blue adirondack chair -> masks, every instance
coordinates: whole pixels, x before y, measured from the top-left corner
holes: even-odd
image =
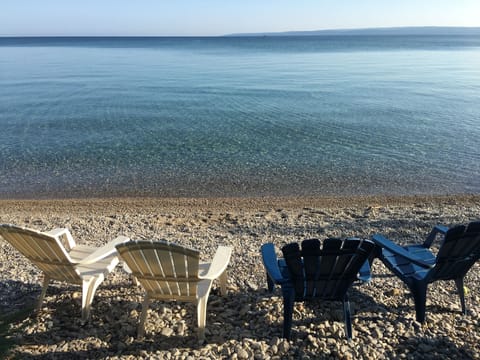
[[[462,307],[462,313],[466,314],[464,286],[464,277],[469,270],[480,257],[480,222],[473,222],[466,226],[457,226],[450,229],[444,226],[436,225],[423,244],[404,246],[400,246],[378,234],[373,236],[373,240],[381,249],[377,254],[383,263],[407,285],[414,298],[417,322],[425,322],[426,298],[428,284],[438,280],[455,280]],[[438,234],[445,235],[436,257],[429,249]]]
[[[284,317],[283,332],[283,338],[290,339],[294,302],[315,299],[342,301],[343,305],[346,336],[351,340],[352,334],[350,307],[347,292],[354,281],[358,278],[368,280],[370,276],[369,272],[368,259],[375,247],[373,241],[350,238],[345,240],[329,238],[323,241],[323,247],[318,239],[303,240],[301,251],[297,243],[286,244],[282,249],[284,258],[277,259],[273,243],[262,244],[261,251],[263,261],[267,274],[267,281],[269,292],[273,291],[275,285],[280,285],[283,297],[283,313]]]

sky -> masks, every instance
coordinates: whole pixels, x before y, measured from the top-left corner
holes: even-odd
[[[1,0],[0,13],[0,36],[166,36],[212,36],[236,33],[295,31],[384,27],[419,26],[480,26],[480,0]]]

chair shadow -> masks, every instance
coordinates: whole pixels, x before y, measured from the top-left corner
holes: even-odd
[[[392,359],[400,358],[400,353],[404,356],[408,354],[406,358],[413,359],[424,359],[427,357],[430,359],[454,358],[461,359],[473,359],[478,357],[478,349],[471,349],[466,346],[459,345],[454,342],[448,337],[444,336],[440,336],[432,338],[426,337],[416,336],[407,338],[401,339],[391,351],[385,353],[385,358]]]
[[[72,296],[73,292],[80,291],[78,287],[61,284],[49,287],[46,300],[38,318],[32,314],[30,318],[34,331],[29,334],[19,329],[22,336],[19,344],[28,346],[20,348],[13,353],[17,358],[40,359],[101,358],[118,355],[125,356],[129,355],[141,357],[146,353],[154,353],[158,351],[178,351],[203,350],[205,344],[199,344],[196,335],[196,306],[190,303],[153,301],[146,322],[148,327],[144,339],[136,340],[136,333],[143,295],[141,288],[133,285],[128,279],[120,282],[105,283],[100,286],[92,304],[92,320],[85,325],[81,325],[81,300]],[[213,289],[208,302],[206,337],[209,345],[226,344],[233,340],[240,342],[246,338],[270,343],[273,338],[282,336],[283,300],[278,286],[273,294],[263,288],[229,291],[227,295],[221,297],[216,288]],[[336,321],[343,330],[343,315],[341,302],[305,301],[304,306],[314,314],[314,318],[301,318],[293,321],[292,338],[302,336],[300,327],[324,320]],[[353,306],[352,318],[367,322],[379,320],[375,315],[382,306],[371,296],[361,290],[370,284],[355,285],[349,291],[350,300]],[[40,286],[12,281],[10,285],[18,288],[18,296],[14,300],[24,306],[35,302],[40,292]],[[173,308],[175,316],[179,314],[178,308],[185,310],[185,315],[176,318],[168,324],[174,331],[171,336],[162,335],[162,326],[156,326],[164,321],[163,308]],[[409,302],[402,307],[383,309],[385,311],[398,313],[399,322],[404,311],[414,312],[413,302]],[[48,352],[40,354],[29,353],[28,345],[49,347]],[[457,353],[463,356],[472,356],[472,351],[458,346]],[[177,327],[180,322],[184,322],[186,327],[184,335],[178,333]],[[45,328],[40,321],[46,316],[52,325]],[[397,351],[401,351],[401,346],[408,345],[410,340],[406,340],[397,346]],[[7,293],[0,286],[0,297]],[[315,356],[315,353],[305,350],[304,354]],[[426,311],[436,311],[435,307],[430,306]],[[280,305],[273,310],[271,305],[276,303]],[[400,352],[392,352],[391,357],[397,356]],[[446,342],[439,338],[438,342]],[[449,343],[449,347],[457,345]]]
[[[344,333],[344,321],[343,306],[341,301],[327,301],[319,299],[313,299],[301,302],[308,312],[314,315],[314,318],[293,319],[291,337],[293,339],[302,335],[301,327],[310,325],[312,323],[317,324],[324,321],[337,322]],[[382,305],[377,303],[373,297],[361,291],[361,286],[369,286],[369,284],[362,284],[357,281],[348,291],[348,295],[351,308],[351,316],[352,322],[356,319],[366,321],[376,321],[380,319],[380,316],[373,316]],[[281,322],[278,326],[280,330],[278,336],[281,336],[283,325]],[[279,300],[282,304],[283,310],[283,300],[278,292]],[[355,332],[355,324],[352,324],[353,329]],[[341,335],[347,340],[346,339],[346,334]],[[388,311],[385,307],[384,312]],[[295,306],[299,303],[296,301]]]
[[[39,284],[25,283],[20,281],[10,280],[2,280],[0,283],[0,313],[3,317],[7,317],[21,311],[23,311],[28,308],[32,308],[36,305],[38,297],[41,291],[41,287]]]
[[[399,318],[403,318],[404,314],[411,314],[413,317],[415,314],[415,306],[413,298],[409,292],[405,296],[405,301],[402,305],[394,306],[390,305],[389,312],[393,313],[397,313]],[[426,306],[426,310],[425,315],[427,319],[429,314],[455,314],[462,317],[462,313],[460,309],[453,309],[450,307],[443,306],[438,304],[431,304]],[[468,314],[468,307],[467,312]]]
[[[205,345],[198,342],[196,334],[196,308],[193,303],[153,301],[146,321],[147,329],[144,339],[136,340],[136,333],[143,295],[142,289],[124,280],[119,284],[108,284],[100,287],[92,305],[92,318],[86,325],[81,325],[81,312],[80,299],[72,297],[72,292],[78,291],[78,287],[66,286],[51,287],[47,293],[47,300],[37,319],[33,313],[30,317],[30,327],[33,331],[28,333],[21,329],[17,331],[22,337],[17,343],[22,346],[14,350],[13,356],[24,359],[43,359],[102,358],[121,355],[126,356],[130,355],[141,358],[153,354],[157,351],[188,352],[205,349]],[[221,297],[215,287],[210,295],[207,311],[207,319],[206,338],[209,345],[224,345],[234,340],[240,343],[246,338],[270,343],[273,338],[282,336],[282,316],[283,302],[279,288],[272,294],[265,289],[245,289],[241,291],[232,291]],[[313,318],[293,319],[292,339],[305,336],[300,327],[326,320],[337,322],[343,330],[343,315],[341,302],[308,301],[303,303],[306,308],[314,314]],[[349,291],[350,300],[353,306],[352,318],[366,323],[378,320],[375,316],[380,306],[374,298],[362,291],[363,286],[353,286]],[[463,357],[471,357],[473,352],[449,342],[448,347],[454,347],[455,353]],[[399,356],[402,346],[409,346],[410,342],[416,341],[420,345],[420,339],[405,340],[396,347],[399,352],[392,351],[391,357]],[[415,311],[410,303],[403,308],[383,309],[389,312]],[[171,336],[162,335],[163,321],[174,330]],[[50,347],[45,353],[32,353],[31,347]],[[303,355],[318,356],[314,351],[306,348],[301,350]],[[183,335],[176,330],[180,322],[186,324]],[[172,312],[173,320],[167,320],[169,312],[165,312],[165,308]],[[447,339],[437,339],[435,344],[445,344]],[[27,301],[30,297],[25,294],[20,299]],[[36,296],[41,287],[34,286]],[[45,317],[51,325],[45,327]],[[179,317],[180,311],[185,314]]]
[[[33,313],[30,317],[30,332],[18,329],[21,337],[17,344],[22,346],[14,350],[13,355],[18,358],[27,359],[45,359],[102,358],[116,355],[141,357],[160,351],[202,351],[206,344],[198,341],[196,334],[196,308],[193,303],[152,301],[146,322],[147,330],[143,339],[137,340],[136,335],[143,294],[141,289],[129,284],[107,285],[99,289],[92,305],[92,319],[86,324],[81,326],[80,301],[70,294],[78,288],[68,286],[52,287],[47,293],[47,300],[37,319]],[[224,296],[220,296],[217,289],[213,289],[208,302],[206,337],[209,346],[226,344],[233,340],[239,343],[246,339],[270,343],[273,338],[282,336],[281,311],[273,314],[269,305],[277,301],[281,304],[283,299],[271,299],[274,294],[269,293],[266,289],[252,289],[230,292]],[[171,322],[169,326],[174,329],[179,322],[184,322],[186,327],[184,334],[179,334],[175,331],[171,336],[162,335],[162,327],[153,325],[163,321],[162,311],[166,307],[174,310],[183,309],[186,315]],[[361,303],[354,316],[362,316],[362,309],[374,304],[373,299],[354,288],[350,295],[353,303]],[[305,304],[312,307],[319,318],[335,309],[341,309],[341,303],[324,303],[320,301]],[[50,347],[45,353],[31,353],[31,346],[40,347]],[[306,320],[294,321],[294,329],[312,321]],[[111,291],[115,291],[115,297],[108,296]],[[45,327],[45,321],[51,324]],[[228,354],[216,354],[223,357]],[[305,349],[304,354],[310,353]]]
[[[137,327],[143,298],[142,290],[130,284],[105,285],[98,290],[92,305],[91,319],[86,325],[81,325],[81,299],[74,298],[71,294],[79,288],[63,285],[58,287],[54,286],[49,288],[43,307],[38,316],[33,312],[29,317],[29,326],[33,331],[26,332],[19,327],[16,332],[17,344],[23,346],[14,350],[13,354],[16,358],[29,359],[48,359],[99,358],[118,355],[130,355],[142,357],[144,352],[151,353],[181,349],[187,351],[203,349],[206,343],[199,343],[196,332],[196,306],[191,303],[152,301],[146,322],[147,330],[143,339],[136,340]],[[259,340],[270,341],[272,337],[281,335],[281,326],[272,326],[266,319],[267,310],[256,309],[256,303],[267,295],[266,290],[231,292],[224,296],[220,296],[217,289],[212,289],[207,308],[207,318],[206,337],[208,345],[223,344],[233,340],[241,341],[244,337]],[[175,332],[169,336],[162,335],[162,327],[153,328],[155,321],[162,322],[162,312],[165,307],[185,309],[186,315],[169,323],[173,330],[182,321],[186,327],[185,333],[181,335]],[[31,346],[51,348],[46,352],[39,354],[31,353]],[[113,290],[117,293],[114,297],[103,295]],[[259,329],[273,328],[271,332],[265,333]],[[17,334],[22,335],[19,341]],[[255,324],[250,327],[245,324]]]

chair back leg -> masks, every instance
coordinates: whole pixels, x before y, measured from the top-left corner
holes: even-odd
[[[227,294],[227,287],[228,273],[226,268],[225,271],[219,276],[220,288],[220,293],[223,297],[224,296]]]
[[[36,308],[36,311],[40,311],[42,307],[43,301],[46,294],[47,289],[49,285],[50,279],[50,277],[45,274],[44,275],[44,276],[42,288],[41,293],[38,300]]]
[[[197,301],[197,327],[198,325],[197,331],[198,341],[202,343],[205,339],[206,320],[207,312],[208,293],[207,292],[206,296],[200,297]]]
[[[347,294],[343,300],[344,319],[345,325],[345,330],[348,341],[350,341],[352,337],[352,331],[351,316],[351,312],[349,300]]]
[[[140,316],[139,323],[137,330],[137,338],[140,339],[144,336],[145,328],[145,322],[147,315],[150,299],[148,293],[145,293],[144,302],[143,300],[142,307],[142,311]]]
[[[266,275],[267,281],[267,288],[270,293],[272,293],[274,289],[274,283],[267,271]]]
[[[466,315],[467,313],[466,305],[465,300],[464,280],[464,279],[462,276],[461,278],[455,279],[455,282],[460,299],[461,303],[462,310],[462,314]]]

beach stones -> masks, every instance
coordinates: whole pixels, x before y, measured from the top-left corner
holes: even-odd
[[[207,344],[197,344],[196,308],[194,304],[153,301],[145,325],[146,333],[142,341],[135,338],[144,293],[119,266],[98,289],[92,305],[92,317],[89,323],[82,325],[79,316],[81,292],[79,287],[53,284],[49,289],[42,309],[38,314],[28,313],[9,324],[9,336],[15,343],[11,354],[20,358],[39,358],[172,359],[281,359],[285,358],[312,359],[323,357],[346,359],[369,358],[480,358],[480,265],[476,264],[466,279],[468,316],[460,315],[460,304],[454,284],[445,281],[429,288],[427,322],[423,325],[416,322],[413,302],[407,289],[378,262],[373,265],[374,277],[368,285],[355,285],[349,295],[352,303],[353,339],[347,342],[343,325],[343,313],[340,303],[318,302],[295,304],[291,342],[282,339],[283,307],[279,288],[273,294],[267,293],[265,274],[259,253],[260,244],[273,241],[279,249],[285,243],[311,237],[348,236],[368,237],[375,232],[385,232],[401,242],[415,242],[436,223],[455,224],[474,219],[480,214],[480,201],[470,203],[437,201],[427,203],[366,205],[318,206],[306,200],[294,206],[258,202],[238,203],[182,204],[150,200],[112,201],[84,202],[39,202],[0,206],[0,222],[25,224],[43,231],[68,224],[80,244],[100,245],[122,233],[133,238],[159,239],[163,238],[199,249],[204,259],[211,258],[217,246],[223,244],[233,246],[234,252],[229,269],[228,294],[221,297],[215,284],[210,296],[207,312]],[[40,292],[41,273],[32,264],[0,238],[0,314],[9,314],[33,307]]]

